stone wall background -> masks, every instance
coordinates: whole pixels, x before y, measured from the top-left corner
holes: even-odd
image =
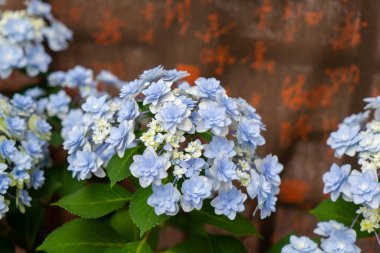
[[[271,243],[292,232],[311,236],[316,220],[306,213],[323,199],[322,188],[322,175],[334,160],[331,152],[325,144],[328,135],[346,115],[361,111],[364,104],[361,99],[374,95],[380,95],[380,45],[379,41],[380,17],[377,12],[380,8],[380,2],[367,0],[303,0],[153,0],[51,0],[56,17],[72,29],[75,37],[68,50],[54,55],[53,69],[65,70],[79,64],[97,70],[106,69],[127,80],[132,80],[144,70],[160,64],[168,68],[178,68],[188,70],[194,79],[200,76],[217,76],[232,97],[242,96],[256,107],[268,129],[265,134],[267,143],[261,152],[277,154],[285,166],[282,189],[277,214],[267,221],[261,222],[254,218],[268,240],[244,239],[252,252],[261,252]],[[16,83],[30,81],[15,73],[10,81],[1,81],[0,88],[3,92],[13,90]],[[378,252],[378,247],[371,241],[361,242],[364,252]],[[166,238],[181,238],[177,231],[168,230],[163,237],[163,245]],[[20,8],[22,0],[8,0],[7,8]],[[252,205],[248,213],[254,211]]]

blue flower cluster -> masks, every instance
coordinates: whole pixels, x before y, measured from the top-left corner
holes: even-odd
[[[63,24],[55,19],[51,12],[51,5],[40,0],[28,0],[26,3],[27,7],[25,10],[15,11],[8,11],[0,12],[0,78],[6,78],[11,75],[13,69],[25,69],[28,75],[33,77],[41,73],[47,72],[51,59],[45,50],[43,42],[46,42],[51,50],[56,51],[60,51],[64,49],[68,46],[68,42],[72,39],[72,32]]]
[[[256,210],[261,210],[261,218],[265,218],[276,210],[275,206],[281,180],[279,175],[283,169],[276,156],[269,155],[263,158],[259,157],[256,152],[257,147],[266,143],[261,133],[265,128],[255,109],[242,98],[236,99],[228,97],[225,90],[215,78],[198,78],[193,87],[184,80],[188,72],[173,70],[166,70],[160,66],[143,72],[137,80],[126,83],[108,72],[101,72],[94,81],[92,71],[79,66],[67,72],[55,72],[48,78],[51,85],[73,88],[79,88],[84,99],[80,109],[72,109],[63,121],[64,148],[68,151],[69,169],[78,180],[88,179],[93,176],[102,177],[106,175],[104,169],[115,154],[121,157],[131,148],[137,145],[142,147],[143,153],[134,155],[130,170],[132,175],[138,179],[141,187],[152,187],[153,193],[148,200],[148,204],[152,206],[157,214],[176,215],[180,209],[186,212],[202,209],[203,201],[209,198],[216,214],[227,216],[230,220],[234,219],[237,213],[244,211],[244,202],[249,197],[258,201]],[[96,89],[99,82],[121,87],[119,97],[113,97]],[[247,195],[238,186],[246,189]]]
[[[318,244],[309,238],[304,236],[299,237],[295,236],[290,236],[290,243],[282,248],[281,253],[338,253],[357,253],[361,252],[360,248],[356,244],[356,232],[352,229],[348,228],[341,224],[333,220],[326,222],[321,222],[317,224],[317,227],[314,231],[314,233],[322,237],[320,245],[320,249]]]
[[[45,179],[43,170],[50,162],[49,157],[48,142],[50,138],[52,126],[46,120],[45,108],[43,110],[44,99],[39,96],[43,94],[38,88],[26,91],[25,95],[20,94],[16,94],[10,99],[0,95],[0,201],[0,218],[2,218],[9,209],[10,200],[15,200],[15,204],[21,212],[25,212],[25,207],[31,205],[31,198],[28,191],[32,189],[36,190],[42,186]]]
[[[352,202],[361,206],[357,213],[363,217],[360,220],[361,230],[376,233],[376,229],[380,227],[380,185],[378,175],[380,167],[380,97],[365,99],[366,104],[365,112],[352,115],[344,119],[337,131],[332,133],[328,139],[327,143],[335,152],[335,156],[339,158],[344,155],[353,156],[357,155],[360,169],[351,169],[351,165],[346,164],[341,167],[335,164],[332,165],[330,171],[326,172],[323,177],[324,187],[324,193],[330,193],[332,201],[336,201],[340,195],[347,201]]]

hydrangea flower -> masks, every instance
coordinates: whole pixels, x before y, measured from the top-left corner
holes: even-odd
[[[69,42],[72,38],[72,32],[64,25],[55,19],[51,13],[52,9],[50,4],[37,0],[26,1],[26,10],[10,11],[3,11],[0,17],[0,78],[8,78],[14,69],[19,69],[26,68],[26,71],[29,76],[35,76],[41,73],[46,73],[51,62],[51,57],[47,54],[43,43],[46,41],[49,49],[56,51],[60,51],[66,48]]]
[[[173,216],[177,214],[179,210],[178,202],[179,202],[181,196],[178,190],[170,183],[169,183],[165,185],[157,185],[153,184],[152,188],[153,190],[153,194],[148,198],[147,202],[150,206],[154,207],[155,213],[158,215],[165,214],[171,216]]]
[[[151,187],[154,191],[148,202],[158,214],[175,215],[179,210],[188,211],[195,209],[201,209],[204,199],[210,198],[216,214],[234,219],[238,213],[244,211],[244,202],[247,198],[246,194],[236,188],[239,184],[257,202],[262,218],[268,217],[274,211],[280,184],[279,174],[283,168],[275,156],[270,155],[261,159],[255,152],[256,148],[265,142],[260,132],[266,129],[255,109],[244,100],[229,98],[217,79],[200,78],[192,88],[182,79],[188,75],[185,71],[166,70],[159,66],[153,69],[145,71],[139,78],[131,82],[123,81],[108,72],[101,72],[101,76],[93,80],[92,72],[79,68],[74,71],[78,78],[74,78],[75,82],[68,80],[69,71],[65,73],[56,73],[49,78],[52,85],[79,89],[82,100],[80,108],[71,110],[62,120],[62,135],[65,140],[64,147],[69,153],[69,170],[73,172],[73,176],[82,179],[92,176],[97,168],[105,169],[111,158],[116,155],[121,157],[129,152],[129,148],[137,146],[134,152],[143,150],[143,154],[134,154],[130,170],[132,175],[139,179],[140,186],[144,188]],[[96,89],[97,85],[101,81],[120,89],[119,97],[114,97]],[[87,152],[87,161],[81,152]],[[99,166],[92,166],[99,161]],[[71,82],[76,85],[67,85]]]
[[[221,191],[218,196],[211,201],[211,205],[215,208],[215,213],[219,215],[222,214],[226,216],[231,220],[235,219],[237,211],[238,212],[242,212],[245,208],[243,202],[247,199],[247,195],[243,193],[239,190],[234,187],[233,187],[229,190],[225,191]]]
[[[331,200],[336,201],[345,186],[347,182],[348,177],[351,171],[351,166],[348,164],[344,165],[340,167],[336,164],[334,163],[331,167],[329,172],[326,172],[323,176],[323,181],[325,185],[324,188],[323,193],[330,193],[331,195]]]
[[[167,169],[171,166],[169,161],[166,158],[158,156],[152,148],[148,147],[144,152],[143,155],[135,155],[133,158],[133,162],[130,167],[131,172],[133,176],[139,178],[140,185],[145,188],[146,187],[153,183],[156,184],[160,184],[162,179],[167,178]]]
[[[378,178],[377,173],[373,170],[368,170],[362,173],[354,169],[348,178],[347,182],[348,186],[344,190],[344,194],[346,197],[346,199],[351,199],[356,204],[363,204],[372,208],[378,208],[380,204],[380,183],[378,182]]]
[[[350,126],[346,124],[341,124],[339,127],[338,131],[332,133],[329,138],[328,137],[327,144],[335,151],[335,155],[339,158],[345,154],[349,156],[354,156],[356,152],[358,142],[360,141],[359,133],[360,129],[360,126],[356,125]]]
[[[194,175],[183,182],[181,190],[182,193],[181,204],[182,209],[186,212],[191,212],[194,208],[200,210],[202,206],[204,199],[208,198],[211,194],[212,185],[211,184],[206,177],[202,176]]]
[[[203,101],[199,105],[199,110],[197,116],[196,132],[205,132],[209,130],[214,134],[218,136],[225,136],[228,132],[228,127],[231,123],[231,120],[227,116],[225,107],[219,107],[216,103]]]
[[[303,236],[299,237],[292,235],[290,238],[290,244],[289,244],[282,248],[281,253],[322,253],[322,252],[318,247],[317,243],[314,242],[307,237]]]
[[[84,180],[90,178],[93,174],[97,176],[98,177],[102,177],[106,176],[104,171],[101,167],[102,161],[97,157],[95,153],[90,151],[91,150],[83,150],[85,151],[78,150],[75,154],[68,157],[69,161],[69,165],[68,170],[73,172],[73,176],[77,177],[80,180]]]
[[[44,110],[39,111],[36,105],[41,100],[40,95],[33,96],[19,94],[15,94],[11,100],[0,95],[0,103],[1,107],[0,122],[3,122],[3,129],[4,133],[0,136],[0,156],[1,160],[0,167],[0,220],[8,212],[11,201],[15,201],[13,205],[17,207],[21,212],[25,212],[25,207],[31,206],[31,202],[30,191],[39,189],[44,184],[44,174],[43,170],[49,161],[48,140],[49,142],[52,127],[48,124]],[[8,199],[9,195],[13,197]]]

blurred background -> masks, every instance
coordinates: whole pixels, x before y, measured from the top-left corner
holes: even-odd
[[[316,220],[307,212],[327,197],[322,194],[322,175],[334,161],[333,154],[325,143],[329,134],[345,116],[361,111],[364,105],[363,98],[380,95],[380,17],[378,13],[380,2],[367,0],[303,0],[150,0],[51,0],[54,15],[74,31],[74,40],[66,51],[54,55],[53,70],[66,70],[79,64],[97,71],[104,69],[109,70],[124,80],[134,80],[143,70],[160,65],[169,68],[176,68],[190,72],[190,82],[200,76],[219,78],[231,97],[244,98],[256,107],[267,127],[265,135],[267,143],[258,153],[276,153],[285,167],[277,213],[267,220],[260,223],[257,217],[251,218],[260,228],[265,240],[248,237],[243,240],[251,252],[262,252],[272,243],[292,232],[311,236]],[[31,80],[15,72],[10,80],[0,82],[0,90],[8,93],[22,84],[31,84]],[[181,239],[177,231],[169,229],[164,232],[162,244]],[[376,252],[376,242],[360,240],[362,252]],[[23,0],[8,0],[4,8],[21,9]],[[247,216],[255,209],[253,204],[247,207]]]

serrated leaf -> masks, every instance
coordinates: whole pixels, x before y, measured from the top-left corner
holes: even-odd
[[[164,221],[168,219],[168,216],[164,215],[157,216],[154,211],[153,207],[152,207],[147,204],[147,200],[152,193],[152,189],[150,188],[141,188],[137,190],[132,199],[130,205],[130,214],[132,219],[137,226],[140,230],[140,237],[147,231],[152,228]]]
[[[88,220],[79,218],[70,222],[69,222],[58,228],[49,234],[41,246],[39,246],[37,250],[42,250],[51,253],[104,253],[106,250],[116,248],[121,248],[126,245],[125,241],[107,224],[94,220]]]
[[[54,204],[63,208],[74,214],[75,214],[84,218],[98,218],[103,216],[111,212],[119,209],[124,206],[126,202],[130,200],[132,196],[127,190],[122,187],[118,185],[112,188],[107,184],[92,184],[88,185],[76,192],[64,197]]]
[[[320,204],[314,209],[309,212],[316,217],[320,221],[325,221],[334,220],[338,222],[342,223],[347,226],[350,227],[357,215],[356,211],[359,209],[359,206],[351,202],[347,202],[340,198],[335,202],[334,202],[329,199],[324,201]],[[372,237],[372,234],[366,232],[360,231],[360,226],[358,221],[353,227],[357,233],[358,237]]]
[[[213,225],[224,229],[225,230],[238,236],[251,235],[259,235],[255,227],[251,221],[238,214],[237,214],[235,219],[233,220],[228,219],[226,216],[220,215],[216,215],[212,206],[208,202],[204,202],[204,204],[201,210],[192,212],[191,214],[194,220],[201,223]]]
[[[220,235],[210,235],[206,237],[197,237],[191,238],[165,251],[164,253],[191,253],[195,252],[204,253],[208,252],[213,253],[246,253],[246,250],[240,241],[235,238],[230,236]]]
[[[122,248],[118,249],[110,249],[105,252],[108,253],[154,253],[146,242],[146,240],[142,240],[142,241],[133,242],[126,244],[126,246]]]
[[[287,236],[276,243],[271,247],[269,249],[266,253],[277,253],[281,252],[281,249],[286,245],[290,243],[290,237],[295,234],[292,233],[288,235]]]
[[[123,157],[121,158],[116,154],[112,157],[108,164],[106,169],[107,173],[108,176],[111,182],[111,186],[115,185],[118,182],[126,178],[131,175],[130,168],[129,168],[133,161],[133,156],[137,154],[141,154],[144,150],[144,146],[140,145],[133,148],[129,149],[126,150]]]
[[[207,131],[207,132],[198,133],[205,141],[209,142],[211,141],[213,136],[212,133]]]
[[[131,218],[128,210],[120,210],[113,215],[110,220],[110,223],[113,229],[126,241],[135,241],[139,239],[139,230]]]

